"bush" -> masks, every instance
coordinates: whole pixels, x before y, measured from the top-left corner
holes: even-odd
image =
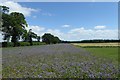
[[[31,44],[28,42],[19,42],[20,44],[20,46],[29,46]]]
[[[7,42],[2,42],[2,47],[7,47],[7,45],[8,47]]]
[[[8,43],[6,42],[2,42],[2,47],[13,47],[13,43],[12,42],[8,42]],[[18,41],[17,46],[30,46],[30,43],[28,42],[19,42]],[[33,45],[45,45],[45,43],[41,42],[33,42]]]
[[[11,42],[2,42],[2,47],[12,47],[13,45],[13,43]]]

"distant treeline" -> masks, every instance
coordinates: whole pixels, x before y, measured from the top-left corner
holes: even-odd
[[[116,42],[120,42],[120,40],[83,40],[81,41],[60,41],[63,43],[103,43]]]

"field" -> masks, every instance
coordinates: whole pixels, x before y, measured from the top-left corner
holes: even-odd
[[[120,44],[120,43],[72,43],[74,45],[82,47],[116,47],[120,46],[119,44]]]
[[[84,48],[86,48],[84,49],[90,52],[94,55],[107,58],[112,59],[116,61],[118,61],[118,51],[120,46],[119,43],[74,43],[73,45]]]
[[[116,51],[116,48],[111,48],[111,51],[108,51],[107,48],[103,48],[104,50],[104,55],[100,53],[102,52],[100,48],[95,48],[89,49],[91,48],[85,48],[77,47],[71,44],[53,44],[55,45],[50,45],[32,46],[23,47],[9,48],[4,48],[2,54],[2,69],[3,67],[2,74],[3,78],[117,78],[118,76],[118,66],[117,59],[115,59],[117,57],[116,53],[115,55],[112,54],[117,52]],[[110,54],[112,55],[110,56],[107,56],[107,59],[105,56]],[[112,56],[114,56],[114,59],[113,61],[112,58],[111,56]],[[95,54],[98,53],[97,55]]]
[[[110,59],[114,61],[118,62],[118,48],[85,48],[85,49],[93,54],[93,55],[101,57]]]

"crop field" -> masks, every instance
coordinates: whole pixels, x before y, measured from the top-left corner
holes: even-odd
[[[50,45],[32,46],[23,47],[9,48],[3,48],[2,53],[2,77],[5,78],[117,78],[119,74],[118,63],[110,58],[103,57],[100,53],[101,50],[97,50],[95,51],[88,48],[85,48],[77,47],[71,44],[53,44],[55,45]],[[97,51],[99,52],[98,55],[95,55]],[[112,55],[114,52],[110,54]],[[105,54],[108,55],[108,54],[109,53]],[[115,50],[114,47],[113,49]],[[104,52],[106,53],[105,50]],[[115,56],[114,58],[116,58]],[[116,54],[116,51],[115,52]],[[99,56],[100,55],[102,56]]]
[[[71,43],[74,45],[82,47],[93,47],[91,46],[96,47],[118,47],[119,46],[120,48],[120,43]]]

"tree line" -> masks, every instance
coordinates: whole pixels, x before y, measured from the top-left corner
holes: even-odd
[[[106,40],[101,39],[97,40],[87,40],[75,41],[60,41],[63,43],[101,43],[114,42],[120,42],[120,40]]]
[[[26,29],[27,26],[28,28],[27,20],[26,22],[25,17],[22,13],[16,12],[9,13],[9,7],[5,6],[0,6],[0,14],[2,14],[2,18],[0,22],[0,31],[1,31],[3,36],[4,36],[3,40],[7,40],[6,41],[7,44],[10,40],[10,38],[12,43],[13,41],[14,46],[17,46],[20,39],[22,39],[22,41],[27,42],[31,43],[29,44],[32,45],[33,40],[32,42],[33,37],[35,40],[36,38],[38,42],[40,42],[40,38],[42,38],[42,41],[46,43],[47,44],[56,43],[60,42],[60,39],[59,38],[48,33],[45,33],[42,37],[38,36],[35,32],[33,32],[31,28],[28,32]]]

